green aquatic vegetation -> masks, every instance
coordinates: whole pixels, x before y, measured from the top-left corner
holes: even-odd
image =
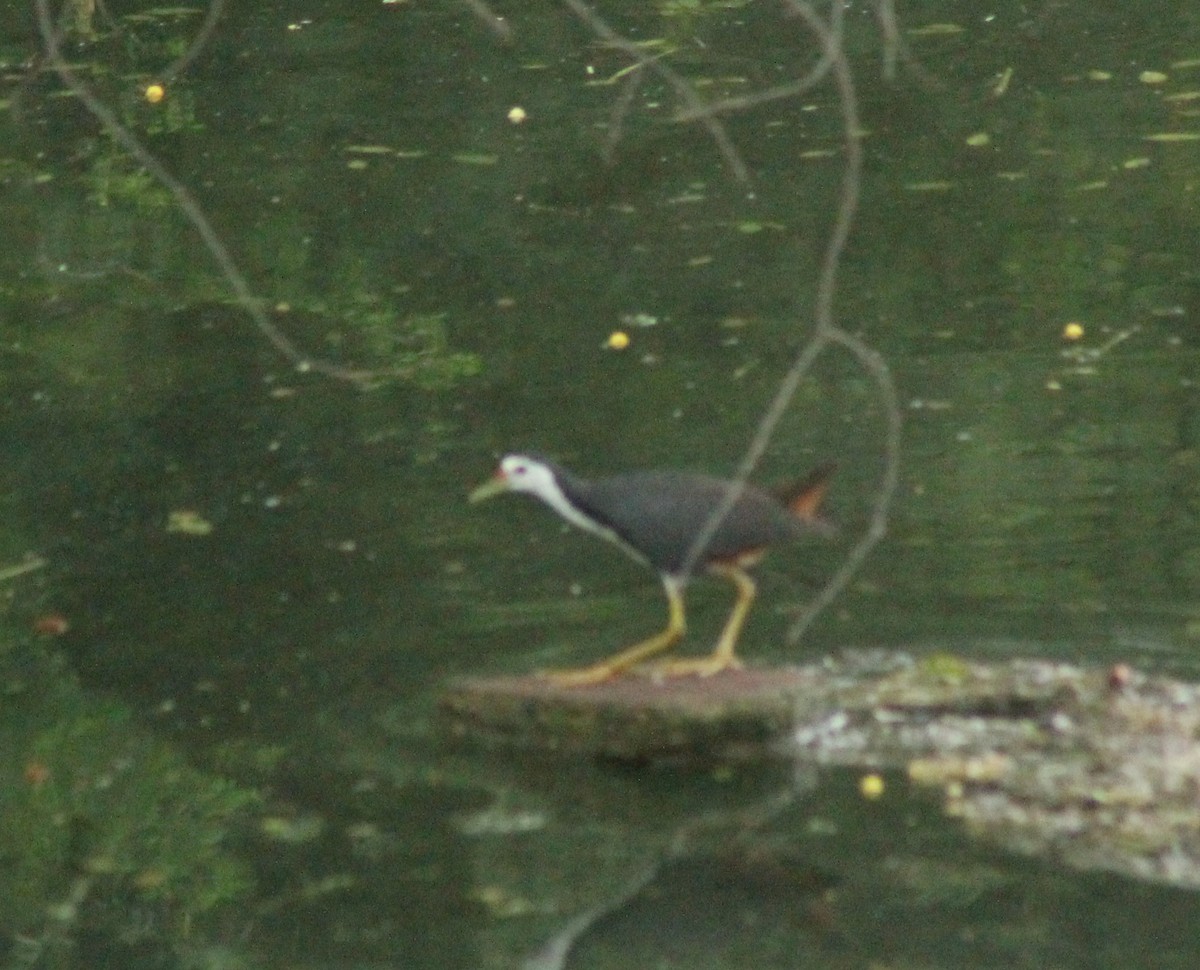
[[[655,46],[660,44],[669,52],[694,47],[695,35],[703,31],[708,21],[715,21],[717,17],[728,16],[730,11],[746,6],[749,0],[661,0],[655,5],[662,22],[663,37]]]
[[[143,938],[170,949],[187,934],[201,933],[234,905],[245,900],[254,887],[249,868],[230,848],[231,837],[260,798],[256,792],[194,768],[171,746],[142,730],[121,705],[89,699],[57,656],[36,644],[18,643],[0,653],[0,686],[5,698],[0,710],[0,826],[7,835],[0,875],[0,931],[37,942],[71,936],[76,927],[120,939]]]
[[[148,135],[175,134],[187,131],[192,132],[204,130],[204,126],[197,117],[195,95],[191,89],[181,86],[167,86],[161,99],[151,102],[147,94],[143,103],[138,105],[137,118],[127,118],[128,123],[141,127]]]
[[[418,314],[400,318],[381,318],[365,328],[365,333],[380,361],[410,374],[412,382],[427,390],[449,389],[463,380],[477,375],[482,369],[481,359],[475,354],[453,350],[447,333],[445,313],[439,314]]]
[[[362,349],[363,365],[377,374],[380,380],[392,380],[412,384],[424,390],[448,390],[481,373],[483,365],[479,355],[454,349],[448,330],[446,313],[419,313],[405,315],[384,299],[366,292],[353,294],[346,302],[311,308],[341,320],[347,329],[330,339]]]
[[[102,207],[122,205],[141,211],[163,210],[173,204],[171,195],[147,172],[141,169],[125,155],[114,149],[98,154],[84,178],[90,201]]]

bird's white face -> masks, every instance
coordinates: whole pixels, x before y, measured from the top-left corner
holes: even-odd
[[[566,499],[556,478],[553,468],[537,458],[517,453],[503,457],[494,475],[471,493],[469,499],[473,504],[503,493],[515,492],[529,494],[539,499],[574,522],[574,513]]]
[[[575,508],[565,495],[556,477],[554,470],[544,462],[530,456],[521,454],[510,454],[501,459],[496,473],[490,481],[478,487],[470,496],[471,502],[477,502],[504,492],[514,492],[532,495],[544,503],[573,525],[601,535],[607,538],[613,538],[611,532],[592,521]]]
[[[470,493],[469,502],[476,503],[501,493],[512,492],[529,494],[541,501],[573,525],[614,542],[634,558],[645,561],[641,554],[618,537],[615,532],[586,515],[568,499],[553,467],[532,456],[517,453],[507,455],[501,460],[494,476]]]
[[[500,462],[497,474],[504,481],[508,491],[529,493],[555,507],[557,500],[561,500],[562,494],[552,471],[543,463],[533,458],[518,454],[511,454],[504,457]]]

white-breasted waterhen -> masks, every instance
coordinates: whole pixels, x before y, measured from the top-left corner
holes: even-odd
[[[756,584],[746,570],[757,563],[769,545],[833,532],[819,512],[834,467],[823,467],[780,497],[746,484],[701,550],[692,548],[736,483],[683,471],[640,471],[587,481],[545,458],[534,454],[509,454],[502,459],[494,476],[469,494],[472,504],[504,492],[525,493],[540,500],[572,524],[610,540],[659,572],[670,607],[666,629],[594,665],[546,674],[563,685],[580,685],[604,681],[673,646],[686,631],[684,596],[690,564],[731,581],[736,588],[736,602],[711,656],[662,664],[657,669],[666,675],[697,674],[706,676],[741,666],[735,654],[737,639],[756,593]]]

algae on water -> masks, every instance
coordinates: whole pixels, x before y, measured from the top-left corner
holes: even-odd
[[[231,835],[258,800],[257,793],[191,767],[174,748],[140,728],[121,705],[88,698],[63,661],[44,644],[0,630],[0,706],[0,829],[6,833],[0,866],[0,935],[36,947],[69,941],[80,928],[107,938],[174,950],[189,936],[193,945],[253,889],[249,867],[230,850]]]

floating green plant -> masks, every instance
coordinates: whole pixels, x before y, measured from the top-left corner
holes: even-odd
[[[0,867],[0,933],[18,935],[39,945],[70,939],[76,926],[126,940],[136,937],[170,948],[187,933],[202,933],[226,908],[246,899],[253,886],[249,868],[230,848],[231,837],[260,796],[226,779],[196,770],[171,746],[142,730],[121,705],[89,699],[55,653],[26,642],[18,650],[0,651],[0,686],[6,702],[0,708],[0,826],[6,834],[5,864]]]

